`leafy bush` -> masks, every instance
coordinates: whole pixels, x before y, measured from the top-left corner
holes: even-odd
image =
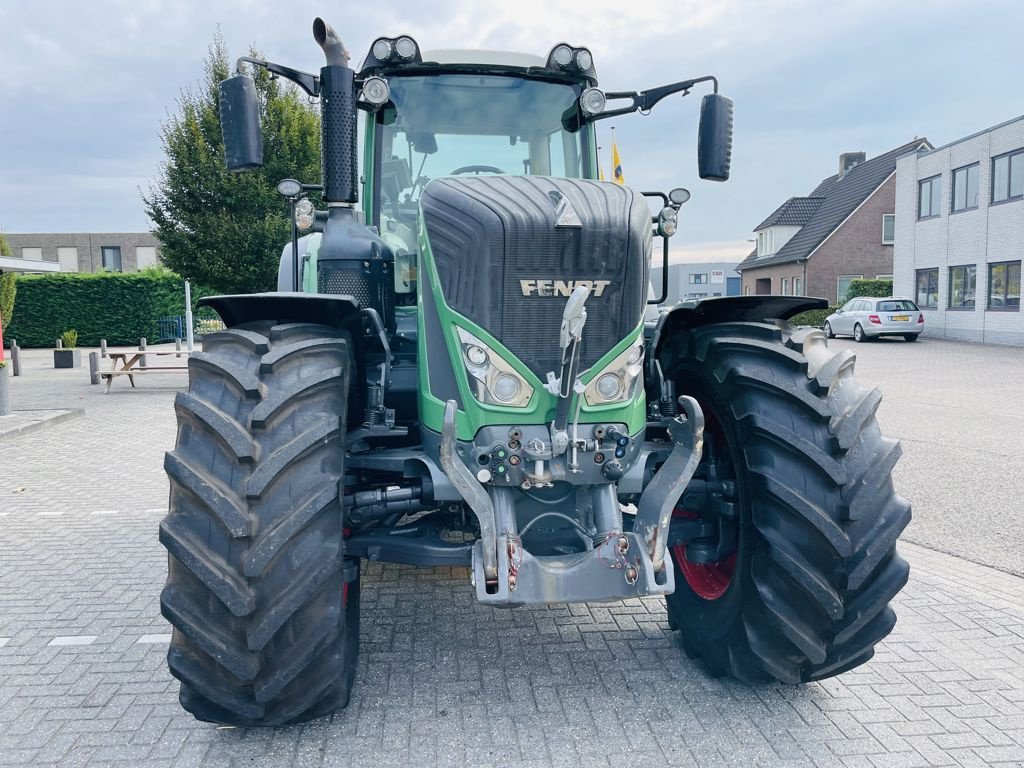
[[[78,339],[78,332],[74,329],[70,329],[63,332],[60,337],[64,349],[73,349],[77,347]]]
[[[136,345],[142,337],[152,340],[158,337],[158,320],[163,317],[184,315],[184,285],[180,277],[165,269],[154,269],[130,274],[119,273],[18,275],[15,322],[5,329],[5,337],[17,339],[20,347],[48,348],[67,328],[77,329],[78,341],[87,346],[97,346],[102,338],[112,345]],[[193,285],[192,292],[193,301],[213,292]]]
[[[824,309],[820,309],[807,311],[794,316],[788,321],[794,325],[805,325],[819,328],[823,326],[826,318],[831,314],[836,311],[837,307],[832,306]]]
[[[12,273],[2,273],[0,277],[0,322],[5,327],[10,325],[13,315],[16,287],[16,275]],[[0,256],[8,257],[12,255],[9,244],[4,234],[0,231]]]
[[[892,296],[893,281],[881,279],[855,279],[850,284],[847,295],[845,300],[848,301],[859,296],[886,298]]]

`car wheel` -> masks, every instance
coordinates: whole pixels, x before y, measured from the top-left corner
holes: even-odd
[[[866,341],[866,336],[860,324],[856,324],[854,327],[853,336],[855,341],[859,343]]]
[[[824,324],[823,329],[826,338],[831,339],[836,337],[829,322],[826,321]]]

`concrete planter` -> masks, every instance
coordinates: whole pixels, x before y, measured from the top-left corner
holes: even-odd
[[[10,363],[0,368],[0,417],[10,415],[11,413],[10,388]]]
[[[76,368],[81,367],[81,354],[79,349],[58,349],[53,351],[54,359],[54,368],[58,369],[67,368]]]

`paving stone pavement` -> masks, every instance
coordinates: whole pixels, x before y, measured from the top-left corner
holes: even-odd
[[[372,565],[364,570],[361,654],[350,708],[308,725],[276,729],[224,729],[195,721],[177,706],[177,686],[163,665],[169,628],[159,614],[158,599],[167,559],[155,536],[168,493],[161,469],[162,453],[174,443],[173,376],[102,395],[79,379],[55,377],[41,369],[14,393],[16,407],[86,407],[86,416],[21,436],[0,449],[0,765],[81,766],[624,766],[953,766],[1024,765],[1024,579],[908,543],[901,549],[912,565],[911,582],[895,601],[900,622],[871,662],[838,678],[804,686],[749,686],[726,679],[711,679],[684,656],[659,599],[507,610],[479,606],[473,599],[465,570]]]

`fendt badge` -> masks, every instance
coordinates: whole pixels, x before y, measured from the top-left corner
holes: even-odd
[[[607,280],[519,280],[523,296],[553,296],[568,297],[576,287],[584,286],[588,288],[593,296],[600,297],[611,281]]]
[[[561,192],[555,191],[549,191],[548,195],[555,209],[555,224],[556,228],[568,227],[579,228],[583,226],[580,218],[568,199]]]

